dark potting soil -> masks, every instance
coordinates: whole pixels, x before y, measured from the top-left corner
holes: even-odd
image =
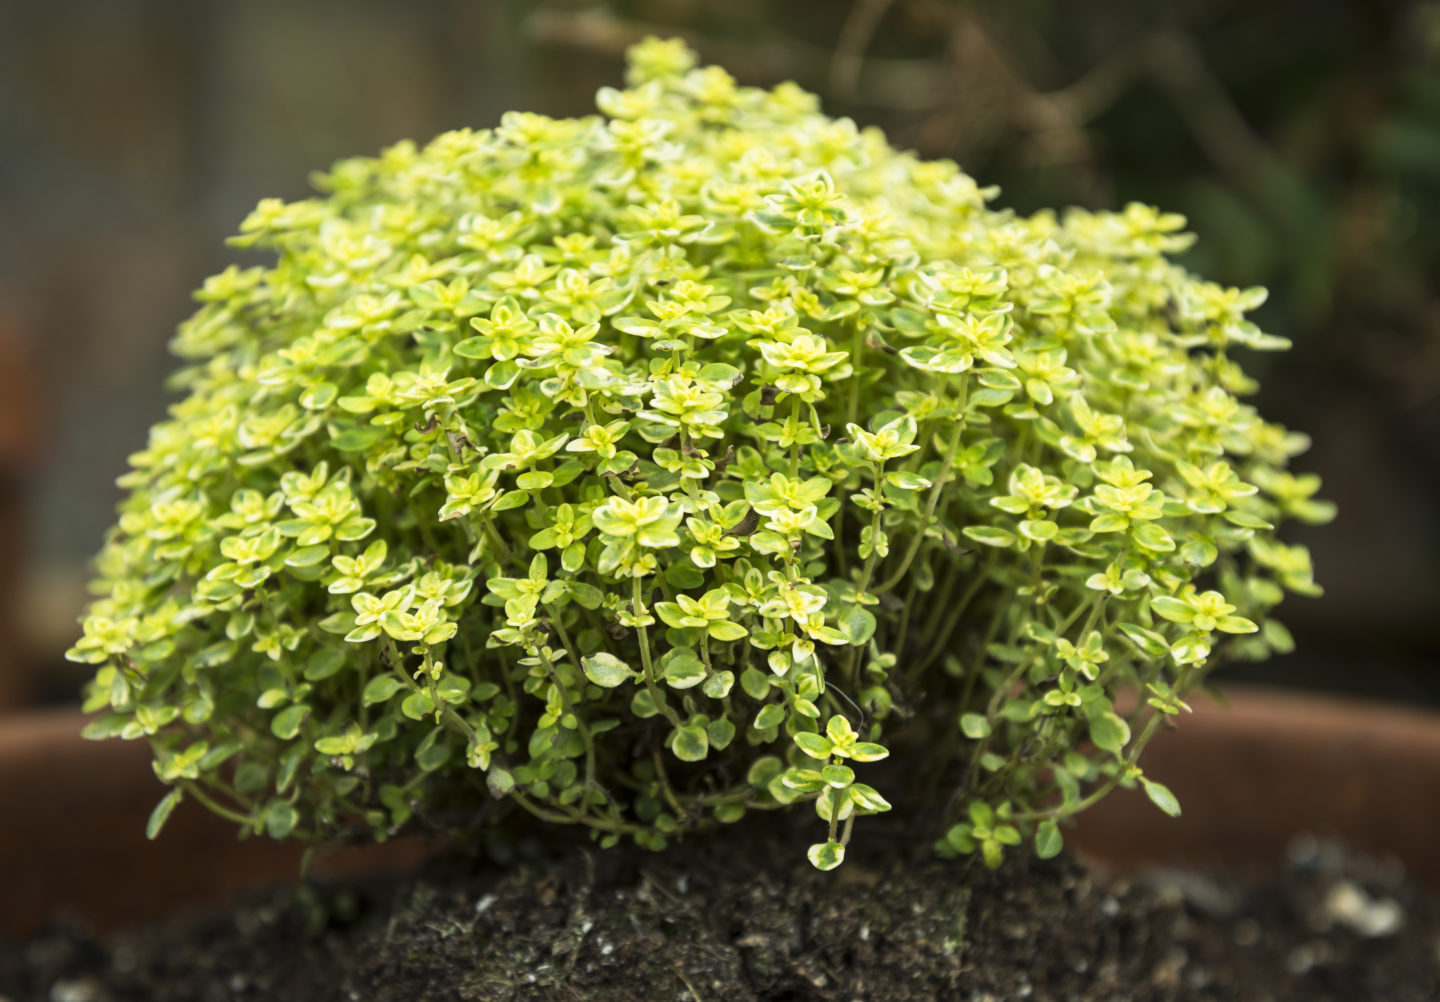
[[[830,875],[811,871],[795,838],[758,833],[747,840],[692,842],[662,855],[571,848],[506,868],[449,861],[412,880],[375,886],[285,890],[225,914],[95,940],[72,927],[54,926],[25,945],[0,945],[0,998],[10,1002],[123,1002],[531,1000],[563,1002],[773,1002],[969,1000],[1262,1000],[1428,1002],[1440,999],[1440,903],[1415,887],[1399,869],[1309,841],[1297,842],[1281,871],[1259,879],[1160,871],[1141,878],[1109,878],[1068,857],[1045,863],[1018,852],[999,872],[936,860],[902,839],[874,840]]]

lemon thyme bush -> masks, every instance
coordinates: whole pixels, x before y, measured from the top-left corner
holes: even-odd
[[[152,816],[152,834],[184,795],[257,832],[322,840],[366,831],[381,839],[417,821],[462,828],[506,805],[656,849],[681,832],[790,805],[818,813],[815,866],[840,864],[856,817],[890,809],[876,775],[937,776],[931,802],[949,805],[941,851],[999,856],[1027,836],[1045,856],[1060,850],[1059,823],[1119,784],[1140,783],[1162,810],[1179,810],[1170,792],[1142,776],[1139,751],[1220,656],[1260,657],[1291,642],[1270,611],[1287,591],[1315,594],[1307,552],[1275,538],[1282,519],[1326,520],[1315,477],[1284,472],[1307,440],[1261,419],[1242,399],[1256,388],[1230,350],[1283,348],[1244,317],[1264,296],[1197,280],[1166,257],[1188,245],[1181,218],[1133,204],[1120,213],[1011,214],[951,162],[924,162],[845,120],[831,120],[798,88],[747,89],[675,43],[650,40],[632,51],[628,89],[599,92],[600,116],[570,121],[510,113],[495,130],[460,131],[336,165],[311,201],[263,201],[232,242],[276,255],[272,267],[230,268],[207,281],[175,342],[185,392],[120,482],[131,491],[98,562],[97,596],[71,657],[99,666],[89,693],[93,737],[149,738],[160,778],[174,787]],[[1125,713],[1114,700],[1126,688],[1142,694]]]

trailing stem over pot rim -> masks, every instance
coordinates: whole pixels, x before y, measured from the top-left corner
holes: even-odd
[[[1194,277],[1166,257],[1190,244],[1180,217],[1135,204],[1118,213],[1013,214],[956,167],[892,150],[879,132],[823,116],[800,88],[747,89],[675,43],[650,40],[631,50],[628,90],[601,90],[598,116],[566,121],[513,112],[495,130],[463,130],[336,165],[310,201],[262,201],[232,243],[273,253],[273,265],[229,269],[207,281],[175,342],[185,392],[121,481],[131,492],[98,560],[97,596],[71,657],[100,666],[89,692],[93,737],[149,738],[160,778],[174,787],[151,819],[156,831],[179,798],[190,795],[256,833],[328,840],[367,830],[382,839],[418,821],[460,830],[501,819],[505,805],[657,849],[680,832],[794,805],[819,814],[813,864],[838,865],[856,817],[890,809],[870,763],[893,754],[951,811],[938,846],[994,863],[1025,836],[1046,856],[1060,850],[1059,823],[1118,785],[1139,782],[1161,810],[1179,811],[1171,793],[1141,774],[1139,750],[1220,657],[1258,658],[1291,642],[1270,612],[1286,590],[1315,595],[1308,553],[1275,538],[1282,519],[1328,520],[1315,477],[1284,471],[1307,439],[1263,420],[1242,399],[1256,388],[1230,352],[1286,347],[1245,319],[1264,291],[1227,289]],[[1145,697],[1125,716],[1112,701],[1127,686]]]

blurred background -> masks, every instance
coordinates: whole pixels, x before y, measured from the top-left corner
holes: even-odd
[[[1291,534],[1312,547],[1323,599],[1291,599],[1282,612],[1300,647],[1268,665],[1230,668],[1229,676],[1440,704],[1440,204],[1440,4],[1381,0],[1112,0],[1106,4],[1037,0],[615,0],[605,3],[469,0],[201,3],[190,0],[2,0],[0,21],[0,708],[72,700],[87,673],[62,661],[84,601],[86,569],[119,499],[113,482],[166,406],[167,342],[201,280],[238,258],[222,241],[262,196],[304,197],[308,173],[336,159],[461,126],[490,126],[511,107],[562,116],[590,112],[596,87],[620,82],[622,49],[649,33],[682,36],[745,83],[768,85],[790,78],[821,94],[827,111],[885,129],[894,144],[955,161],[1020,211],[1071,204],[1108,208],[1138,199],[1185,213],[1201,239],[1186,261],[1219,282],[1270,287],[1261,326],[1295,340],[1293,352],[1250,360],[1265,386],[1258,404],[1268,417],[1312,434],[1315,446],[1299,465],[1321,473],[1342,514],[1331,527]]]

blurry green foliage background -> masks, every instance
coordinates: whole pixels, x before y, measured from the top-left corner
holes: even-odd
[[[1440,4],[1381,0],[1123,0],[1102,4],[1039,0],[617,0],[601,3],[476,0],[196,3],[185,0],[12,0],[0,9],[0,340],[28,345],[29,371],[1,352],[0,426],[24,429],[34,449],[0,435],[0,462],[24,507],[9,528],[26,546],[11,582],[11,659],[33,667],[31,695],[67,698],[79,677],[57,666],[83,597],[84,566],[113,515],[114,479],[165,407],[166,342],[200,281],[235,258],[222,241],[261,196],[302,197],[308,173],[338,158],[465,125],[487,127],[512,107],[559,115],[590,112],[595,87],[619,82],[622,48],[648,33],[679,34],[748,84],[794,79],[821,94],[828,112],[885,128],[894,144],[956,161],[1021,211],[1070,204],[1109,208],[1137,199],[1186,213],[1200,238],[1188,261],[1218,281],[1271,288],[1261,325],[1296,341],[1293,352],[1253,361],[1264,383],[1262,411],[1314,436],[1315,450],[1299,465],[1320,471],[1342,514],[1331,527],[1306,532],[1327,597],[1286,608],[1300,652],[1246,676],[1440,702],[1440,225]]]

